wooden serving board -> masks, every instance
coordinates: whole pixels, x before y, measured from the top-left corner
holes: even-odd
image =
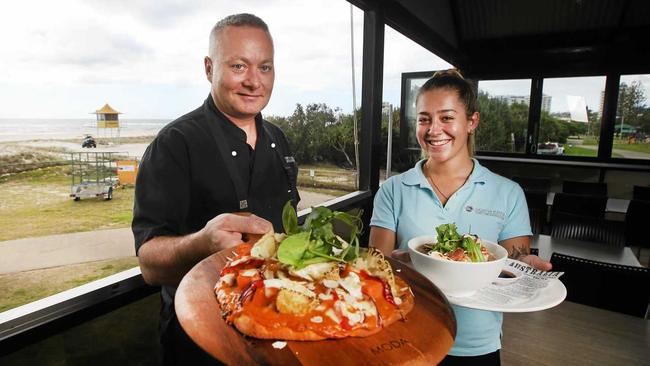
[[[415,305],[405,321],[398,321],[374,335],[362,338],[349,338],[320,341],[288,341],[286,347],[278,349],[272,347],[273,340],[261,340],[245,336],[223,320],[213,289],[226,262],[226,257],[233,251],[229,249],[210,256],[199,263],[183,278],[176,293],[175,308],[181,326],[197,345],[220,361],[230,365],[252,365],[257,364],[274,365],[430,365],[438,363],[447,353],[454,341],[456,330],[455,318],[447,300],[437,287],[419,273],[398,261],[389,259],[395,273],[410,285],[415,295]]]

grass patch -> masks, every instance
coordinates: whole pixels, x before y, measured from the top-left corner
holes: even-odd
[[[132,222],[133,216],[132,210],[128,212],[118,212],[114,214],[111,216],[111,220],[113,224],[124,224],[128,225]]]
[[[650,157],[650,144],[643,143],[631,144],[627,144],[627,142],[619,143],[621,142],[616,142],[613,144],[613,148],[622,150],[629,151],[644,153],[649,154],[649,159]]]
[[[112,228],[129,227],[132,217],[134,187],[115,188],[112,201],[106,201],[100,198],[84,199],[80,201],[75,201],[69,197],[71,179],[68,175],[69,166],[38,169],[6,176],[0,183],[0,209],[3,213],[0,217],[0,241],[31,237]]]
[[[596,157],[597,157],[598,153],[597,149],[591,149],[583,148],[579,146],[571,146],[573,147],[566,146],[564,152],[565,155],[570,156]],[[622,158],[624,155],[617,153],[613,152],[611,157],[618,158]]]
[[[347,169],[343,169],[332,165],[326,165],[322,166],[301,166],[298,173],[297,184],[299,187],[320,189],[330,189],[338,191],[351,192],[356,189],[356,171]],[[312,171],[315,175],[311,175]]]
[[[648,158],[650,158],[650,144],[644,143],[628,144],[626,139],[614,139],[613,144],[613,149],[635,152],[644,153],[649,155]],[[583,137],[583,145],[598,145],[598,141],[592,137]],[[613,154],[613,157],[624,157],[620,154]]]
[[[583,136],[582,139],[583,143],[581,144],[586,145],[598,145],[598,139],[594,136]]]
[[[577,156],[596,157],[598,152],[596,150],[584,148],[577,146],[565,146],[564,154],[570,156]]]
[[[106,201],[100,198],[84,199],[76,201],[69,197],[71,181],[69,165],[42,168],[6,175],[0,178],[0,209],[4,213],[0,217],[0,241],[24,238],[111,228],[128,227],[132,220],[134,186],[129,186],[115,189],[112,201]],[[313,166],[316,174],[313,180],[309,175],[309,168],[301,168],[298,181],[299,189],[335,196],[340,196],[355,190],[355,171],[328,166],[323,168]]]
[[[129,227],[131,223],[135,187],[131,186],[114,189],[112,201],[106,201],[100,198],[75,201],[69,196],[71,183],[70,167],[68,164],[5,174],[0,179],[0,241],[111,228]],[[138,259],[134,257],[0,275],[0,312],[22,305],[133,267],[138,265]],[[340,196],[354,190],[355,172],[338,168],[332,165],[325,168],[317,167],[318,187],[311,185],[299,189],[335,196]],[[309,169],[305,175],[309,180]]]
[[[0,155],[0,179],[4,179],[6,176],[22,172],[30,172],[48,167],[64,165],[68,163],[55,155],[32,151],[30,152],[20,152],[9,155]]]
[[[0,312],[26,304],[81,285],[134,267],[138,265],[137,257],[129,257],[88,263],[72,265],[0,275]]]

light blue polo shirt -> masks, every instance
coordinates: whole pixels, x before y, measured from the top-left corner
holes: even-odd
[[[515,237],[532,235],[526,201],[523,191],[517,183],[493,173],[473,159],[474,168],[466,183],[450,197],[444,207],[434,192],[422,171],[423,160],[419,161],[413,168],[404,173],[390,178],[382,184],[374,199],[374,207],[370,225],[384,228],[396,232],[396,246],[407,251],[407,241],[414,237],[424,235],[436,235],[435,227],[447,223],[456,223],[459,233],[463,234],[471,232],[488,241],[497,242]],[[457,333],[454,345],[448,354],[458,356],[475,356],[493,352],[501,348],[500,340],[502,321],[502,313],[471,309],[452,305],[457,321]]]

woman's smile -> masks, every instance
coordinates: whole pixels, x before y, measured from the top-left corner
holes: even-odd
[[[443,146],[447,144],[453,140],[450,138],[446,138],[448,139],[426,139],[426,143],[430,146],[437,147]]]

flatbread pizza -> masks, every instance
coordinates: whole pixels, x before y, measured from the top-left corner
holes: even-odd
[[[403,320],[414,305],[414,297],[409,285],[394,274],[389,263],[377,249],[359,249],[357,234],[361,230],[359,217],[321,207],[314,208],[302,226],[298,227],[295,211],[289,204],[284,207],[283,218],[284,228],[287,234],[268,233],[253,244],[242,244],[235,248],[232,256],[222,270],[214,289],[225,320],[236,327],[241,333],[255,338],[306,341],[350,337],[363,337],[375,334],[396,321]],[[335,219],[350,226],[351,232],[349,242],[332,233],[332,223]]]

